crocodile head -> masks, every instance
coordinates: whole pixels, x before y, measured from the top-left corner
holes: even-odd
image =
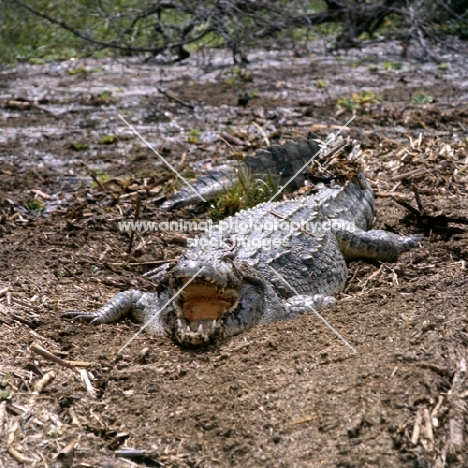
[[[167,318],[166,328],[175,341],[183,346],[198,347],[212,343],[222,336],[234,335],[258,322],[263,312],[264,296],[264,288],[261,279],[252,267],[243,263],[239,265],[230,260],[219,259],[215,257],[210,259],[209,263],[203,258],[182,259],[169,273],[169,284],[175,297],[174,304],[175,315]]]

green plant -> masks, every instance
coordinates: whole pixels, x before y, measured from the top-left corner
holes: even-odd
[[[70,144],[70,148],[76,151],[84,151],[90,148],[89,147],[87,144],[79,142],[71,142]]]
[[[51,425],[50,429],[47,431],[47,435],[50,437],[54,438],[58,438],[60,435],[60,431],[58,427],[54,425]]]
[[[237,174],[237,178],[229,189],[223,191],[216,199],[214,205],[215,207],[211,213],[214,219],[221,219],[227,216],[230,216],[243,209],[247,209],[252,207],[267,200],[276,193],[278,187],[273,177],[269,176],[265,180],[257,178],[246,169],[238,169]]]
[[[360,106],[356,101],[356,100],[351,97],[347,96],[343,96],[338,98],[335,105],[337,109],[341,109],[354,110],[359,108]]]
[[[351,97],[347,96],[341,97],[336,101],[336,107],[339,109],[344,108],[348,110],[355,110],[361,108],[365,104],[369,104],[376,103],[381,101],[380,97],[375,95],[372,91],[363,90],[358,93],[353,93]]]
[[[188,138],[188,142],[192,144],[195,144],[199,142],[201,138],[202,134],[199,130],[195,129],[191,129],[189,132]]]
[[[95,177],[95,181],[92,182],[91,187],[91,188],[95,188],[100,184],[102,184],[106,182],[112,178],[112,176],[108,174],[104,174],[103,175],[102,170],[96,170],[95,172],[94,170]]]
[[[388,71],[393,70],[399,70],[401,69],[403,65],[402,62],[394,61],[385,61],[383,64],[383,66],[384,70]]]
[[[42,58],[32,57],[28,60],[30,64],[37,65],[41,65],[45,63],[45,60]]]
[[[412,101],[419,104],[424,104],[431,103],[435,100],[434,99],[432,96],[428,95],[423,92],[418,92],[412,96]]]
[[[231,70],[231,76],[228,77],[225,81],[226,84],[230,85],[241,82],[252,82],[253,80],[252,76],[243,68],[238,66],[234,66]]]
[[[104,136],[99,140],[99,144],[103,145],[107,145],[114,144],[116,143],[118,139],[116,135],[112,134],[108,134]]]
[[[30,199],[29,201],[28,199],[27,205],[28,209],[32,212],[38,212],[44,210],[45,206],[44,205],[40,200],[36,199]]]
[[[365,90],[363,90],[358,93],[354,93],[352,96],[356,101],[360,105],[367,103],[376,103],[381,101],[381,99],[378,95],[377,97],[374,92]]]
[[[102,71],[102,69],[96,67],[92,68],[86,67],[78,67],[74,68],[69,68],[68,73],[72,75],[81,74],[85,74],[98,73]]]
[[[107,90],[102,92],[97,96],[97,101],[98,101],[103,104],[109,104],[116,103],[120,100],[118,98],[114,97],[112,92]]]
[[[75,268],[72,269],[65,267],[62,269],[57,271],[57,276],[60,277],[74,277],[81,274],[78,270],[74,269]]]
[[[326,80],[318,79],[320,80],[316,80],[315,85],[320,91],[324,92],[327,97],[328,101],[330,102],[333,100],[332,99],[327,89],[329,85],[327,81]]]
[[[11,391],[10,380],[11,382],[12,378],[11,374],[7,373],[6,372],[4,376],[0,381],[0,401],[8,399],[10,397]]]
[[[256,90],[252,90],[247,93],[248,98],[251,99],[256,99],[260,97],[260,95],[259,91]]]

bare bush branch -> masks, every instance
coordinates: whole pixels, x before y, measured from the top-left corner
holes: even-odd
[[[455,21],[462,21],[467,17],[460,6],[468,0],[384,0],[373,2],[362,0],[324,0],[324,10],[319,11],[312,9],[310,1],[300,0],[240,0],[230,1],[226,0],[210,1],[180,0],[165,1],[133,0],[118,8],[109,0],[76,0],[68,5],[66,12],[63,4],[38,0],[5,0],[69,31],[76,36],[90,43],[119,50],[124,53],[149,53],[156,55],[169,51],[178,55],[181,60],[189,55],[188,47],[225,46],[230,48],[236,61],[243,45],[250,45],[269,38],[279,41],[287,39],[289,31],[302,31],[302,37],[314,27],[333,22],[341,25],[343,32],[337,35],[336,47],[351,47],[359,45],[359,37],[365,33],[369,36],[375,34],[387,18],[398,18],[397,24],[408,48],[411,41],[416,41],[431,58],[435,59],[427,42],[437,37],[437,29],[432,26],[443,16]]]

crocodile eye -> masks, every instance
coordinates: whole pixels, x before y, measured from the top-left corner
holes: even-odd
[[[222,258],[223,261],[233,261],[235,258],[235,256],[233,252],[232,252],[225,254]]]

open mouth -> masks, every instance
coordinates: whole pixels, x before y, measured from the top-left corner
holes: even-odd
[[[209,279],[205,278],[192,281],[178,296],[175,302],[177,314],[177,324],[176,337],[179,342],[186,345],[198,346],[209,342],[210,340],[219,330],[223,316],[234,308],[238,299],[238,293],[234,288],[228,287],[222,287]],[[176,289],[179,290],[191,279],[183,277],[176,280]]]

